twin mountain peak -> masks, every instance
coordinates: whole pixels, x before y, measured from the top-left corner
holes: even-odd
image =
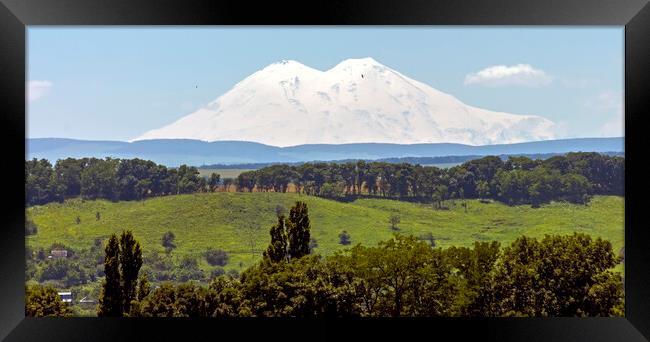
[[[163,127],[151,130],[132,140],[171,139],[191,139],[211,142],[227,140],[248,141],[282,147],[306,144],[390,143],[405,144],[428,143],[456,143],[472,145],[506,144],[555,139],[556,124],[540,116],[514,114],[492,111],[467,105],[451,95],[442,92],[424,83],[415,80],[371,58],[345,60],[328,70],[322,71],[293,60],[285,60],[271,64],[245,78],[206,106]]]

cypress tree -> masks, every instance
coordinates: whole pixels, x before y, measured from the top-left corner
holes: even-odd
[[[130,310],[130,305],[131,301],[136,299],[136,289],[138,274],[142,264],[142,253],[140,243],[135,240],[131,231],[123,231],[123,232],[120,238],[120,270],[122,283],[123,301],[122,307],[124,312],[128,313]]]
[[[278,215],[278,223],[272,226],[270,232],[271,238],[271,242],[267,249],[264,253],[264,255],[274,262],[278,262],[287,259],[287,240],[285,222],[286,220],[284,215]]]
[[[297,201],[295,205],[290,209],[288,227],[288,253],[291,258],[299,258],[309,254],[310,230],[310,224],[307,205],[301,201]]]
[[[104,270],[105,276],[99,300],[98,310],[97,314],[101,317],[121,317],[123,314],[122,306],[123,302],[123,298],[121,284],[121,279],[119,269],[119,244],[117,236],[112,234],[105,248]]]
[[[130,231],[123,231],[119,239],[115,234],[111,235],[105,249],[105,256],[104,265],[105,279],[102,285],[97,314],[101,317],[122,317],[125,313],[129,313],[131,301],[136,299],[136,288],[138,275],[142,262],[142,252],[139,242],[135,239]]]

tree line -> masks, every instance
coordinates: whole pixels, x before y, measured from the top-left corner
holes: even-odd
[[[192,193],[206,191],[220,183],[220,176],[216,173],[207,178],[200,176],[197,168],[185,165],[175,168],[168,168],[150,161],[139,159],[126,159],[68,158],[59,160],[53,165],[46,159],[34,159],[25,161],[25,177],[26,205],[35,205],[64,200],[68,198],[79,197],[86,199],[129,200],[137,200],[149,197],[167,195]]]
[[[388,317],[411,316],[623,316],[624,295],[621,275],[611,270],[621,260],[614,253],[610,242],[583,234],[545,236],[542,240],[522,236],[503,249],[498,242],[475,242],[472,247],[437,248],[422,239],[397,234],[373,247],[358,245],[327,257],[312,254],[308,246],[310,227],[307,205],[298,201],[287,217],[278,214],[278,223],[270,228],[271,241],[261,261],[244,271],[239,278],[226,275],[215,276],[207,287],[191,282],[179,284],[164,282],[152,290],[145,275],[139,275],[142,262],[140,245],[130,232],[123,232],[119,239],[115,234],[106,243],[104,260],[105,274],[97,313],[101,316],[167,317]],[[54,289],[38,286],[27,289],[26,313],[30,316],[71,314],[54,294]]]
[[[427,165],[457,163],[458,164],[471,160],[478,159],[485,157],[481,155],[447,155],[449,156],[426,157],[401,157],[383,158],[371,160],[366,159],[365,162],[373,162],[371,161],[393,163],[397,164],[402,163],[418,164]],[[258,169],[278,164],[284,164],[298,166],[307,162],[265,162],[263,163],[220,164],[204,164],[199,167],[201,169]],[[525,157],[533,159],[546,159],[555,156],[562,155],[565,153],[532,153],[528,154],[504,154],[494,155],[506,161],[509,157]],[[350,162],[356,162],[360,159],[341,159],[328,162],[342,164]],[[598,152],[601,154],[611,156],[624,156],[624,152]],[[323,161],[315,160],[311,163]]]
[[[85,199],[134,200],[157,196],[213,191],[220,185],[235,185],[238,191],[262,191],[287,192],[292,185],[295,192],[331,198],[348,198],[362,195],[436,203],[440,207],[446,199],[493,199],[509,204],[531,204],[535,206],[554,200],[585,204],[592,195],[624,195],[625,158],[618,156],[578,152],[543,160],[517,156],[505,161],[495,155],[473,160],[448,169],[416,164],[360,161],[343,163],[306,163],[298,165],[279,164],[242,173],[235,179],[221,179],[219,174],[214,173],[209,177],[201,177],[197,168],[185,165],[173,169],[142,159],[124,159],[70,158],[58,160],[54,166],[46,159],[25,161],[26,205],[37,205],[79,196]]]
[[[535,160],[525,157],[511,157],[505,161],[495,155],[473,160],[448,169],[404,163],[397,164],[384,162],[308,163],[294,166],[281,164],[242,173],[238,176],[235,183],[239,191],[264,191],[287,192],[291,184],[296,192],[332,198],[352,197],[360,195],[431,202],[441,205],[443,201],[451,199],[493,199],[509,204],[530,204],[534,206],[554,200],[568,201],[575,203],[586,203],[592,195],[624,195],[624,157],[582,152],[540,160]]]

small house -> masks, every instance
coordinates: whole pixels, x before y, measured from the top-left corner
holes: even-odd
[[[80,306],[84,307],[85,308],[91,308],[96,306],[97,305],[97,301],[93,299],[88,298],[88,296],[84,296],[79,302]]]
[[[51,251],[51,254],[52,258],[67,258],[68,254],[68,251],[64,249],[55,249]]]
[[[68,291],[69,292],[58,292],[58,294],[63,302],[66,303],[72,303],[72,292]]]

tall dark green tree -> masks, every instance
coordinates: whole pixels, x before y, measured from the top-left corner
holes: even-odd
[[[274,262],[279,262],[287,259],[287,244],[286,219],[284,215],[278,215],[278,223],[270,228],[271,241],[267,249],[264,253],[264,255]]]
[[[105,279],[103,283],[99,301],[98,312],[98,316],[111,317],[122,317],[125,313],[129,313],[131,301],[136,300],[136,288],[139,270],[142,265],[142,251],[139,243],[133,236],[132,231],[123,231],[119,238],[114,234],[110,237],[105,249],[104,267]]]
[[[310,230],[310,222],[308,214],[308,209],[306,203],[298,200],[295,205],[290,209],[288,227],[287,226],[288,238],[288,253],[291,258],[299,258],[309,254]]]
[[[120,266],[121,280],[123,295],[123,312],[130,312],[130,304],[132,300],[136,299],[136,289],[138,274],[142,264],[142,250],[139,242],[135,240],[131,231],[123,231],[120,240]]]
[[[121,284],[121,280],[119,263],[120,247],[117,236],[114,233],[109,239],[105,249],[104,267],[105,279],[102,285],[102,289],[100,295],[97,315],[101,317],[119,317],[123,316],[123,296]]]

